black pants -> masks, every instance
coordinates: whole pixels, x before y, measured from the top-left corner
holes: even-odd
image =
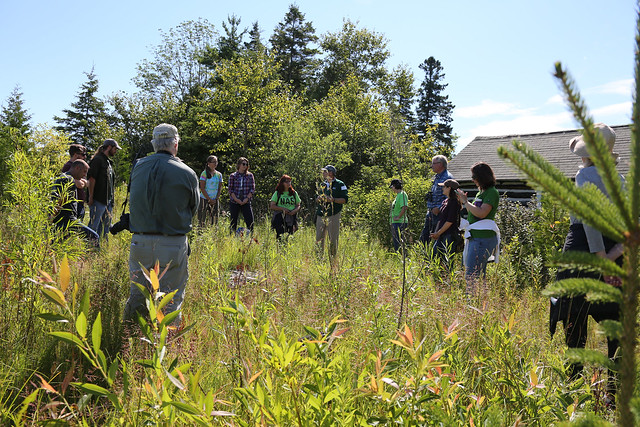
[[[276,213],[273,218],[271,224],[272,228],[276,231],[276,237],[280,240],[281,235],[285,233],[293,234],[297,229],[297,219],[295,214],[292,219],[288,221],[291,223],[287,223],[285,216],[280,213]]]
[[[597,323],[603,320],[620,320],[620,306],[616,303],[589,303],[582,294],[572,297],[562,297],[551,304],[550,321],[550,331],[552,335],[555,331],[557,321],[562,320],[565,333],[565,343],[570,348],[585,348],[588,331],[588,318],[589,314]],[[589,252],[588,242],[582,224],[572,224],[565,241],[563,252],[570,251],[576,251]],[[576,270],[559,270],[556,276],[556,281],[571,278],[590,278],[602,280],[601,274]],[[618,340],[607,338],[608,356],[612,361],[619,346]],[[576,377],[583,370],[583,364],[575,363],[570,366],[569,373],[571,377]],[[615,242],[603,236],[607,252],[614,246]],[[611,393],[615,392],[615,385],[611,380],[608,388]],[[616,261],[621,264],[621,258]]]
[[[237,229],[238,218],[241,211],[247,228],[251,231],[253,231],[254,222],[254,218],[251,204],[249,201],[247,204],[241,205],[234,203],[230,203],[230,227],[232,232],[235,232]]]

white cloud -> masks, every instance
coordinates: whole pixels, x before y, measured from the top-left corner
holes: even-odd
[[[548,105],[564,105],[564,99],[561,95],[557,94],[548,99],[545,104]]]
[[[600,117],[619,116],[615,118],[620,120],[620,116],[627,117],[629,122],[631,121],[632,104],[629,100],[629,102],[625,102],[606,106],[598,108],[593,110],[592,113],[596,120],[601,120]],[[628,124],[626,123],[614,123],[617,124]]]
[[[463,118],[480,118],[495,115],[517,115],[526,113],[528,111],[519,108],[516,104],[496,101],[487,99],[481,101],[480,105],[464,107],[459,107],[454,111],[454,115]]]
[[[570,112],[563,112],[552,114],[525,114],[509,120],[494,120],[473,128],[461,135],[455,151],[459,151],[476,137],[481,136],[497,136],[522,134],[543,133],[570,129],[574,129],[575,125]]]
[[[585,93],[598,94],[605,94],[620,95],[631,96],[633,89],[633,79],[623,79],[625,80],[612,81],[599,86],[592,87],[585,90]]]

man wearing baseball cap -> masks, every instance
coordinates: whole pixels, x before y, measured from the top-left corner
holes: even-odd
[[[348,200],[348,193],[346,185],[340,180],[336,178],[336,168],[332,165],[326,165],[322,170],[324,181],[322,184],[321,193],[317,198],[318,205],[316,213],[316,238],[318,249],[320,254],[324,254],[324,241],[327,234],[329,235],[329,255],[332,263],[334,262],[337,251],[341,212],[343,206]]]
[[[90,217],[89,226],[100,236],[106,238],[110,227],[114,201],[115,175],[111,158],[116,154],[120,147],[114,139],[106,139],[89,163],[88,181],[88,204],[90,208]]]

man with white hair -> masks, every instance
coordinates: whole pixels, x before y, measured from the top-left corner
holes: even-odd
[[[159,291],[166,293],[178,290],[171,302],[164,307],[164,314],[181,309],[188,276],[188,263],[189,247],[186,235],[192,228],[192,219],[197,210],[199,201],[198,180],[195,172],[176,157],[180,140],[176,126],[168,124],[160,124],[154,129],[152,142],[155,154],[138,161],[131,174],[130,187],[130,229],[133,234],[130,249],[129,267],[131,278],[130,296],[126,304],[123,316],[126,322],[135,319],[137,311],[143,315],[147,312],[144,296],[134,283],[142,284],[150,288],[150,284],[141,272],[141,265],[150,270],[158,260],[162,272],[168,267],[160,281]]]
[[[430,191],[427,194],[427,213],[425,219],[425,223],[419,239],[424,244],[430,241],[430,234],[435,232],[435,228],[440,219],[440,208],[446,197],[443,193],[442,189],[443,187],[439,185],[449,179],[455,179],[448,170],[448,161],[446,157],[442,155],[437,155],[432,158],[431,167],[435,174]]]

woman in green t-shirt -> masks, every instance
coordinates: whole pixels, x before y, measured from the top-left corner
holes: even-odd
[[[457,191],[459,200],[463,208],[467,209],[470,228],[470,238],[468,239],[464,262],[465,268],[465,277],[467,284],[467,294],[472,295],[477,293],[477,282],[481,275],[485,276],[487,263],[490,256],[497,250],[498,242],[497,228],[494,221],[499,201],[499,194],[495,186],[496,179],[490,166],[482,161],[473,165],[471,169],[472,179],[479,191],[473,203],[468,200],[467,195],[460,190]],[[472,227],[472,225],[481,220],[491,220],[484,222],[482,227]]]
[[[270,201],[270,209],[274,211],[271,225],[276,232],[278,240],[286,232],[292,235],[297,229],[297,214],[300,209],[300,197],[291,185],[291,177],[283,174]]]

